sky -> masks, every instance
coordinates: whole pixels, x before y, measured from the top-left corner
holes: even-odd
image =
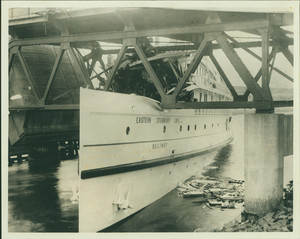
[[[213,54],[231,82],[233,86],[243,86],[245,85],[240,77],[222,50],[214,50]],[[252,56],[241,48],[235,49],[235,50],[239,56],[250,72],[253,77],[255,76],[262,65],[261,61]],[[293,77],[293,67],[281,52],[276,54],[274,66],[291,77]],[[293,83],[275,71],[272,71],[270,83],[270,87],[275,88],[293,88]],[[228,32],[229,35],[235,38],[236,41],[243,42],[250,41],[252,40],[257,41],[261,40],[257,36],[245,33],[239,32]],[[261,57],[262,55],[262,48],[261,47],[257,48],[248,48],[252,51]],[[210,67],[216,71],[216,69],[209,59],[203,59]],[[293,52],[293,47],[289,47],[290,51]],[[269,51],[269,55],[272,50],[270,46]],[[261,78],[259,82],[261,82]]]

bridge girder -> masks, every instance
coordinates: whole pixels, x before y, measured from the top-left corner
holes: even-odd
[[[126,51],[136,51],[141,61],[154,83],[161,97],[162,106],[168,108],[172,107],[177,108],[178,104],[177,100],[179,92],[199,63],[204,55],[208,55],[216,67],[233,96],[234,100],[239,102],[234,107],[234,103],[224,102],[223,107],[244,108],[253,107],[259,109],[266,107],[267,112],[275,105],[279,106],[287,104],[273,104],[272,96],[269,87],[271,70],[276,71],[289,80],[294,81],[291,77],[276,68],[269,62],[276,57],[277,52],[282,52],[287,59],[289,63],[293,65],[293,54],[288,50],[288,46],[293,44],[293,39],[288,37],[285,32],[280,26],[292,23],[290,14],[253,14],[247,18],[240,16],[238,22],[223,12],[210,12],[197,24],[193,23],[188,25],[169,25],[165,27],[157,26],[151,28],[147,27],[143,28],[137,21],[137,16],[133,10],[117,16],[122,25],[118,26],[118,31],[113,30],[100,32],[86,32],[82,34],[74,33],[72,21],[96,18],[103,13],[91,11],[77,11],[71,12],[72,18],[67,18],[62,14],[52,15],[46,19],[32,20],[28,19],[23,21],[10,21],[10,31],[13,37],[9,43],[11,63],[15,55],[19,57],[38,104],[24,107],[44,108],[48,108],[46,100],[58,67],[64,54],[68,53],[69,60],[75,72],[83,82],[83,87],[91,86],[92,72],[97,61],[105,68],[102,58],[104,54],[118,53],[116,64],[110,69],[103,69],[107,76],[104,89],[108,91]],[[195,55],[190,65],[173,93],[167,95],[164,91],[143,50],[139,43],[140,37],[167,36],[178,40],[186,38],[190,41],[190,45],[172,46],[165,46],[157,49],[161,52],[195,50]],[[60,45],[60,53],[57,55],[42,98],[35,93],[29,70],[20,50],[22,47],[36,45]],[[222,49],[226,55],[247,86],[247,91],[242,95],[238,95],[213,54],[216,49]],[[254,78],[235,50],[237,48],[241,48],[262,62],[261,68]],[[48,36],[39,35],[35,32],[30,36],[22,37],[21,27],[27,28],[31,25],[39,29],[40,24],[49,25],[49,29],[55,26],[58,33],[53,33]],[[229,35],[229,31],[241,31],[261,35],[261,41],[239,42]],[[121,50],[103,50],[95,45],[99,41],[116,42],[122,44]],[[81,56],[75,52],[77,47],[92,49],[89,55]],[[216,108],[215,103],[208,102],[204,104],[193,104],[193,107]],[[260,57],[250,50],[251,47],[261,47],[263,57]],[[217,21],[206,22],[209,15],[217,15]],[[250,92],[254,97],[255,103],[246,102]],[[262,76],[262,88],[256,83]],[[51,104],[50,108],[60,108],[59,105]],[[269,46],[273,46],[273,51],[269,54]],[[71,108],[77,107],[74,103]],[[60,106],[65,109],[66,105]],[[23,108],[14,106],[13,108]],[[92,59],[91,64],[88,62]],[[145,9],[141,10],[145,13]]]

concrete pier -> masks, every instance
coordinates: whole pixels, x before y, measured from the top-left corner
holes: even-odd
[[[283,159],[284,151],[283,147],[284,125],[284,115],[274,114],[249,114],[244,116],[244,137],[245,149],[244,153],[245,167],[245,209],[247,213],[262,215],[278,208],[283,198]]]

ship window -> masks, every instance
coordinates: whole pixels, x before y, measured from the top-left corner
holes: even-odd
[[[127,127],[126,130],[126,135],[129,135],[130,129],[130,127]]]
[[[206,129],[206,124],[204,124],[204,129]]]
[[[216,125],[219,126],[219,123]]]
[[[166,131],[166,126],[164,126],[163,129],[163,133],[167,132]]]
[[[212,122],[212,129],[214,125]]]
[[[195,131],[197,129],[197,125],[195,125],[194,128]]]
[[[182,131],[182,126],[181,124],[179,128],[180,132]]]
[[[187,128],[188,132],[190,129],[190,125],[188,125]]]

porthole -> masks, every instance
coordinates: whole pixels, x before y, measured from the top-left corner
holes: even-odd
[[[179,130],[181,133],[182,129],[182,125],[180,125]]]
[[[197,125],[194,125],[194,130],[198,129],[197,128]]]
[[[126,135],[129,135],[130,131],[130,127],[127,127],[126,130]]]
[[[166,131],[166,126],[164,126],[163,129],[163,133],[167,132]]]
[[[212,122],[212,127],[213,129],[214,125]]]
[[[204,129],[206,129],[206,124],[204,124]]]
[[[190,125],[188,125],[187,128],[188,132],[190,129]]]

